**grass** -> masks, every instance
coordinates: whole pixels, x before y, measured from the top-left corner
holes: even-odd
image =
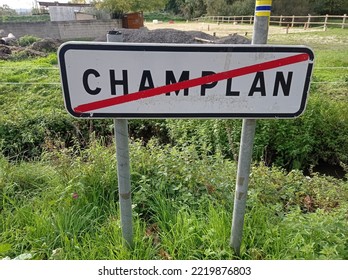
[[[238,134],[239,127],[224,120],[213,120],[200,130],[202,120],[161,122],[155,129],[168,129],[174,143],[165,144],[156,138],[144,141],[131,139],[130,146],[134,237],[134,247],[128,248],[123,243],[120,225],[115,148],[111,136],[112,127],[109,121],[81,121],[70,118],[65,111],[59,86],[43,85],[0,84],[0,109],[5,113],[0,116],[0,146],[2,150],[0,157],[0,259],[7,257],[12,259],[27,253],[28,258],[41,260],[108,259],[133,260],[140,259],[210,259],[262,259],[267,260],[290,259],[348,259],[348,182],[344,179],[337,179],[315,173],[305,176],[298,170],[286,171],[279,166],[268,167],[261,161],[255,161],[252,166],[241,255],[236,257],[229,245],[237,163],[223,153],[223,148],[213,149],[211,143],[222,138],[220,127],[228,128],[232,134]],[[298,133],[298,126],[322,128],[321,123],[326,122],[328,131],[320,131],[320,140],[334,147],[344,148],[345,134],[339,130],[346,125],[347,84],[332,86],[320,83],[346,79],[346,70],[342,68],[331,71],[320,67],[347,67],[345,30],[335,30],[326,33],[285,35],[270,38],[270,43],[309,44],[314,50],[317,58],[315,68],[313,85],[307,110],[303,118],[285,121],[294,123],[291,140],[285,143],[289,148],[283,151],[305,150],[308,143],[315,145],[317,153],[329,157],[328,150],[322,150],[320,143],[307,139],[301,147],[291,146],[298,137],[306,136],[306,133]],[[45,69],[55,67],[56,58],[54,53],[46,58],[1,62],[0,81],[15,83],[30,82],[59,83],[58,71]],[[269,121],[262,126],[265,132],[259,131],[259,138],[290,133],[287,125],[272,127]],[[329,47],[326,40],[314,39],[317,35],[344,41]],[[145,131],[152,123],[137,121],[130,124]],[[174,129],[180,127],[189,141],[181,141]]]
[[[0,22],[6,23],[9,22],[43,22],[50,21],[50,18],[48,14],[44,14],[46,15],[36,15],[18,16],[19,15],[13,16],[4,16],[0,17]]]
[[[133,200],[134,246],[131,250],[123,246],[117,200],[117,190],[114,148],[95,143],[79,155],[73,155],[70,151],[51,153],[40,161],[17,164],[10,163],[5,158],[1,158],[1,226],[0,230],[1,244],[0,256],[13,258],[24,253],[30,253],[34,259],[236,259],[228,243],[230,232],[234,184],[236,169],[235,163],[217,156],[201,158],[188,147],[184,151],[168,146],[160,148],[155,142],[145,147],[134,141],[131,146]],[[241,259],[346,259],[348,255],[347,238],[348,183],[341,180],[315,175],[310,179],[295,171],[289,174],[277,168],[270,169],[262,165],[254,165],[252,171]]]

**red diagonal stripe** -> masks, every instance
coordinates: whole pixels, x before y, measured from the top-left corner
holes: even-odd
[[[305,53],[274,60],[253,65],[218,73],[210,75],[180,82],[142,91],[110,98],[93,102],[80,105],[74,108],[75,113],[82,113],[99,109],[124,103],[130,102],[163,94],[168,92],[172,92],[188,88],[202,85],[236,77],[280,67],[308,60],[309,55]]]

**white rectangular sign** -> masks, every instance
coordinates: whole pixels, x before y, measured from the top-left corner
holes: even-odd
[[[305,109],[313,65],[314,55],[309,48],[302,46],[240,45],[164,44],[94,43],[68,42],[62,45],[58,51],[65,104],[69,113],[75,117],[90,118],[258,118],[291,118],[299,116]]]

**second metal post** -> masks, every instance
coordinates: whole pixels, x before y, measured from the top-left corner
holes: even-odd
[[[252,119],[243,119],[242,133],[241,137],[239,154],[235,193],[233,214],[232,223],[230,244],[237,255],[240,255],[240,251],[242,240],[246,205],[250,170],[254,138],[256,126],[256,120]],[[271,0],[267,1],[256,1],[256,8],[252,44],[267,44],[269,20]],[[265,2],[269,3],[269,16],[258,16],[258,2],[264,4]]]
[[[116,145],[117,167],[119,197],[120,211],[121,221],[122,235],[128,246],[132,246],[133,244],[132,212],[131,189],[130,178],[129,147],[128,138],[128,124],[127,120],[121,119],[114,119],[115,133]]]
[[[119,202],[120,208],[120,212],[122,235],[124,240],[127,245],[131,247],[133,244],[133,236],[132,213],[131,188],[130,173],[129,147],[128,126],[128,121],[125,119],[114,119],[115,140],[116,144],[117,172],[118,180]],[[122,34],[118,32],[114,31],[110,31],[107,35],[107,42],[123,42]]]

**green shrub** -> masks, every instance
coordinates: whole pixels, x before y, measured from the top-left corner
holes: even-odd
[[[177,21],[182,21],[186,20],[182,17],[181,16],[168,13],[150,12],[146,12],[145,11],[144,16],[145,21],[150,21],[152,22],[153,20],[166,21],[174,20]]]
[[[102,136],[110,142],[113,137],[113,126],[111,120],[79,120],[71,118],[64,109],[58,70],[55,66],[57,62],[57,55],[53,53],[44,58],[32,58],[25,61],[13,61],[4,63],[4,70],[0,72],[1,81],[12,84],[0,84],[0,109],[4,113],[0,118],[0,131],[1,147],[7,156],[21,158],[32,158],[40,155],[47,140],[52,142],[61,141],[67,146],[72,145],[77,141],[86,146],[91,138]],[[269,120],[258,120],[254,144],[253,159],[257,161],[262,160],[268,165],[276,164],[290,170],[294,168],[307,169],[321,161],[333,164],[348,164],[347,109],[347,87],[340,85],[322,84],[323,80],[333,81],[338,78],[344,82],[346,76],[344,68],[334,71],[319,68],[314,72],[313,81],[306,111],[299,118],[288,120],[273,119]],[[183,147],[188,145],[196,147],[196,151],[201,155],[209,155],[220,153],[225,157],[236,160],[238,158],[241,127],[241,120],[182,120],[173,119],[169,120],[129,120],[130,136],[136,139],[142,139],[144,144],[154,137],[164,144],[168,143]],[[333,66],[345,67],[348,63],[344,52],[323,49],[316,52],[317,58],[316,64],[320,67]],[[26,86],[25,82],[37,84]]]
[[[145,148],[139,141],[130,143],[131,178],[134,230],[134,248],[128,249],[123,246],[118,205],[117,171],[114,145],[106,147],[104,142],[95,142],[77,153],[77,148],[60,148],[47,152],[40,161],[12,163],[0,156],[0,238],[2,242],[0,257],[13,257],[30,252],[35,259],[236,259],[229,245],[236,170],[235,162],[223,159],[221,155],[201,156],[196,152],[194,146],[186,146],[179,149],[169,145],[161,146],[152,139]],[[311,178],[303,176],[299,171],[286,172],[278,167],[269,168],[261,164],[252,166],[241,254],[241,259],[346,259],[348,255],[346,245],[348,241],[347,229],[348,189],[346,181],[315,175]]]
[[[290,170],[294,168],[299,169],[304,169],[317,164],[319,160],[333,164],[348,163],[348,139],[347,135],[348,127],[348,107],[346,101],[337,101],[324,94],[313,93],[309,99],[306,111],[301,117],[289,120],[258,120],[254,144],[253,158],[257,161],[262,160],[268,165],[273,164],[284,167]],[[236,159],[239,152],[239,145],[241,129],[241,121],[237,120],[169,120],[167,124],[172,141],[179,146],[183,146],[193,144],[200,153],[213,153],[220,152],[229,158]]]
[[[38,41],[42,39],[39,38],[31,35],[26,35],[24,36],[19,38],[18,41],[19,45],[23,47],[29,46],[29,45],[33,44],[33,43]]]

